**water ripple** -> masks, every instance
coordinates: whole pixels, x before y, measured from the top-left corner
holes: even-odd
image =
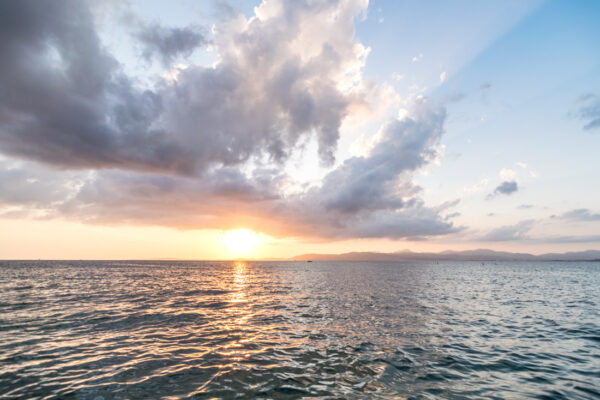
[[[413,263],[189,262],[0,262],[0,399],[146,399],[261,398],[284,399],[311,398],[375,399],[418,398],[514,398],[591,399],[600,397],[600,263],[501,263],[483,266],[478,263]]]

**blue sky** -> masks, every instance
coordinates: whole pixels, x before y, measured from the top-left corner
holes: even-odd
[[[352,249],[388,251],[403,249],[488,248],[538,252],[597,248],[600,243],[600,186],[598,182],[600,137],[600,3],[593,1],[438,2],[359,0],[289,2],[285,1],[132,1],[124,4],[63,1],[51,10],[37,4],[6,2],[4,14],[26,28],[6,22],[0,49],[5,59],[2,78],[16,97],[0,99],[0,224],[7,226],[38,224],[76,225],[85,229],[146,229],[148,236],[177,241],[175,231],[209,242],[225,232],[245,229],[268,243],[260,255],[294,255],[296,248],[305,252]],[[194,257],[214,254],[200,245]],[[44,13],[54,13],[54,19],[41,19]]]
[[[550,2],[446,3],[441,11],[435,3],[401,2],[375,2],[370,5],[370,17],[358,26],[357,34],[373,48],[365,71],[388,78],[395,73],[405,76],[396,86],[399,92],[408,93],[407,85],[426,87],[425,94],[436,99],[450,98],[447,132],[444,137],[445,155],[442,161],[416,179],[425,190],[425,198],[432,202],[440,202],[453,196],[461,198],[459,220],[475,229],[484,230],[491,224],[515,224],[524,219],[543,219],[576,208],[595,208],[600,202],[600,186],[596,179],[600,166],[597,154],[600,144],[598,132],[582,130],[582,120],[576,117],[580,96],[600,91],[600,54],[598,50],[600,5],[596,2]],[[487,195],[501,181],[500,172],[504,169],[514,171],[520,183],[520,190],[513,195],[486,200]],[[591,235],[598,232],[597,224],[576,227]],[[573,229],[567,225],[553,226],[558,231]],[[411,54],[424,56],[413,63]],[[446,78],[442,84],[438,79],[445,70]],[[458,102],[451,97],[462,97]]]

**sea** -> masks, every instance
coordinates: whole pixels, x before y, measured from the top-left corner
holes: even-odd
[[[150,261],[0,261],[0,399],[501,399],[600,399],[600,262],[270,262]]]

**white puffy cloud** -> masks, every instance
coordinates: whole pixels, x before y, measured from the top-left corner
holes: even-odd
[[[500,176],[501,180],[506,181],[514,180],[515,179],[517,174],[516,173],[514,170],[506,168],[503,168],[499,173],[499,178]]]

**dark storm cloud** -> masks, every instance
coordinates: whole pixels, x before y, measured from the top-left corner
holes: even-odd
[[[535,221],[533,220],[525,220],[513,225],[505,226],[497,228],[489,232],[485,235],[480,238],[480,240],[485,241],[508,241],[528,239],[527,234],[531,229]]]
[[[586,124],[583,127],[584,130],[593,130],[600,129],[600,97],[593,94],[589,93],[581,96],[578,102],[580,105],[580,107],[576,114],[578,118]]]
[[[164,65],[169,65],[175,60],[180,57],[188,57],[198,48],[207,44],[207,40],[198,27],[194,27],[190,26],[181,28],[177,27],[164,27],[158,24],[154,23],[153,24],[143,25],[133,34],[139,40],[143,47],[142,56],[149,61],[156,56]]]

